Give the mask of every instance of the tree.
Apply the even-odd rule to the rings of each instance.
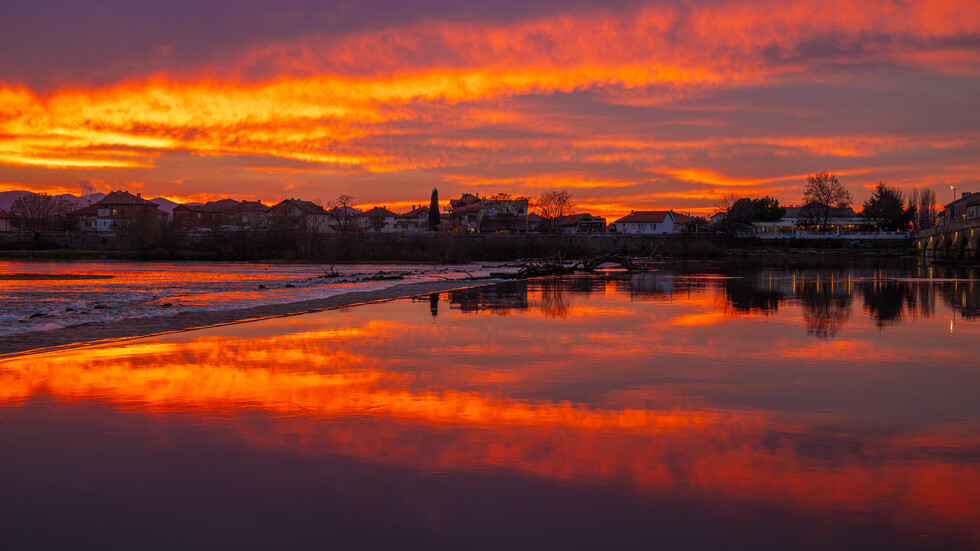
[[[59,206],[57,198],[45,193],[31,193],[18,198],[11,204],[10,212],[18,216],[23,220],[27,230],[32,231],[38,231],[44,228],[47,222],[57,214]]]
[[[428,217],[428,224],[427,224],[429,231],[435,231],[437,226],[440,222],[440,217],[438,197],[438,191],[434,188],[431,195]]]
[[[130,223],[126,226],[124,234],[127,243],[130,249],[139,253],[142,258],[147,258],[152,250],[155,246],[161,229],[161,223],[157,218],[155,213],[149,212],[141,212],[132,219]]]
[[[74,214],[80,207],[78,201],[64,197],[59,197],[55,199],[54,214],[54,219],[59,228],[67,231],[77,229],[77,220]]]
[[[754,215],[755,221],[768,222],[773,222],[782,219],[786,212],[785,208],[780,206],[778,200],[769,196],[758,199],[753,199]]]
[[[913,230],[917,231],[927,229],[935,226],[936,208],[935,192],[928,188],[921,189],[916,188],[911,191],[908,203],[910,207],[915,206],[916,211],[912,221],[913,225]]]
[[[889,231],[903,231],[907,230],[915,214],[916,206],[911,204],[906,207],[904,194],[898,189],[885,186],[882,181],[873,190],[872,196],[863,204],[863,217],[868,220],[875,221],[882,230]]]
[[[816,225],[825,226],[831,217],[834,209],[844,209],[850,206],[853,201],[851,194],[839,181],[833,173],[821,172],[814,175],[808,176],[807,183],[804,192],[804,207],[801,211],[801,217]]]
[[[546,193],[540,196],[534,205],[541,217],[548,221],[550,231],[558,231],[558,219],[570,213],[571,205],[571,194],[564,190],[554,190]]]
[[[376,232],[380,232],[384,230],[387,224],[386,210],[379,207],[375,207],[367,212],[367,224],[368,228],[373,230]]]
[[[767,196],[757,199],[743,197],[736,199],[728,208],[725,218],[721,224],[722,228],[733,232],[742,227],[749,226],[753,222],[771,222],[781,219],[785,214],[785,208],[780,206],[775,198]]]
[[[356,216],[357,212],[355,208],[354,197],[348,194],[341,194],[334,200],[328,203],[330,216],[336,223],[336,227],[339,231],[346,232],[356,229]]]
[[[744,197],[744,196],[734,193],[729,193],[716,201],[715,206],[719,212],[723,212],[727,214],[730,210],[731,207],[735,202]]]
[[[743,226],[750,225],[755,219],[756,210],[752,199],[745,197],[736,200],[729,208],[723,223],[729,230],[735,230]]]

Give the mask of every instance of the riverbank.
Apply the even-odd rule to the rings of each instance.
[[[355,291],[325,298],[259,306],[234,310],[187,312],[172,316],[160,316],[101,322],[91,322],[57,329],[0,336],[0,359],[31,353],[45,352],[61,348],[97,344],[158,334],[306,313],[367,303],[428,294],[499,283],[499,279],[479,280],[451,280],[408,283],[367,291]]]
[[[185,235],[180,240],[144,247],[128,242],[125,235],[78,235],[51,232],[40,234],[35,241],[19,242],[0,239],[0,259],[20,260],[37,259],[65,260],[72,259],[187,261],[243,261],[320,263],[333,264],[368,262],[451,263],[489,261],[510,261],[526,258],[553,258],[576,259],[606,255],[677,258],[716,258],[730,256],[781,254],[798,255],[891,256],[916,256],[916,251],[911,242],[890,240],[853,242],[846,240],[816,239],[765,240],[716,234],[634,235],[612,233],[584,235],[544,234],[394,234],[359,232],[309,235],[299,241],[295,236],[258,236],[246,240],[231,232],[211,232],[199,235]]]

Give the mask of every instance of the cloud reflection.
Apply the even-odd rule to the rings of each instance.
[[[956,411],[951,397],[916,405],[933,413],[899,423],[909,389],[888,385],[930,358],[931,350],[909,347],[891,356],[885,368],[879,357],[887,341],[854,334],[848,339],[814,339],[805,332],[810,301],[855,292],[871,293],[883,286],[820,283],[821,292],[810,294],[806,282],[795,301],[786,298],[778,313],[742,319],[723,299],[733,288],[722,278],[660,274],[656,280],[672,290],[632,289],[631,278],[575,278],[460,291],[439,296],[451,306],[432,318],[432,297],[187,333],[115,345],[78,349],[0,362],[0,396],[5,408],[45,396],[56,402],[113,404],[132,413],[189,414],[214,430],[237,435],[250,445],[356,458],[424,470],[506,469],[579,484],[632,484],[645,492],[761,501],[812,511],[831,510],[889,515],[891,522],[926,527],[938,522],[980,541],[973,519],[980,515],[980,426],[977,415]],[[857,379],[865,385],[853,401],[834,402],[827,397],[848,392]],[[854,311],[847,325],[877,325]],[[770,324],[764,336],[754,327],[739,328],[754,320]],[[806,342],[814,347],[812,369],[805,357]],[[657,301],[634,301],[638,290]],[[937,369],[932,376],[943,379],[953,372]],[[252,422],[257,413],[269,420],[260,426]],[[819,396],[819,407],[800,406]],[[929,385],[917,380],[915,393]],[[844,371],[840,381],[827,376]],[[892,428],[880,429],[886,417]]]

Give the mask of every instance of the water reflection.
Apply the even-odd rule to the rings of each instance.
[[[492,312],[504,315],[534,308],[547,317],[563,318],[569,315],[567,293],[586,295],[601,292],[626,292],[632,301],[673,301],[681,297],[713,302],[723,311],[733,316],[776,314],[786,302],[799,305],[807,334],[820,339],[834,339],[855,313],[854,299],[861,301],[863,311],[881,328],[908,319],[929,319],[935,316],[937,299],[943,301],[953,314],[972,320],[980,313],[980,280],[964,279],[978,274],[970,270],[941,274],[939,279],[924,278],[916,271],[867,269],[831,270],[805,269],[763,269],[691,274],[666,269],[627,275],[611,275],[605,278],[573,277],[546,279],[535,282],[531,296],[526,286],[507,284],[492,292],[470,289],[450,292],[449,299],[451,306],[464,312]]]
[[[677,506],[685,500],[725,505],[700,519],[708,531],[751,521],[745,511],[760,505],[789,509],[809,520],[803,537],[820,537],[848,518],[893,547],[920,548],[923,534],[943,548],[980,546],[980,409],[975,359],[980,353],[980,326],[964,318],[955,338],[948,336],[944,321],[968,284],[876,278],[875,274],[769,271],[695,274],[664,270],[630,276],[549,279],[464,290],[311,315],[290,317],[0,362],[0,416],[45,399],[49,410],[73,406],[72,419],[85,419],[87,405],[112,405],[126,416],[202,426],[219,440],[235,439],[256,453],[311,457],[335,470],[340,460],[395,467],[437,478],[448,472],[475,474],[510,488],[528,485],[523,476],[549,484],[599,488],[587,501],[591,511],[629,502],[646,521],[619,526],[629,534],[670,528],[645,509],[654,496]],[[29,479],[46,474],[5,460],[0,468]],[[559,503],[547,502],[537,517],[573,533],[578,529],[546,516]],[[404,476],[380,485],[387,494],[405,485]],[[455,502],[481,500],[460,487]],[[764,529],[747,546],[765,548]],[[528,496],[514,488],[507,502],[519,502]],[[861,548],[860,539],[836,547]]]
[[[980,312],[980,272],[974,268],[906,268],[852,267],[837,269],[825,269],[790,267],[778,268],[730,268],[716,265],[713,271],[693,275],[668,269],[663,271],[633,275],[629,281],[629,290],[634,300],[671,300],[678,294],[705,293],[712,289],[723,289],[726,304],[734,315],[747,314],[769,315],[776,313],[784,302],[789,301],[801,304],[808,334],[828,340],[836,336],[852,316],[855,298],[861,299],[864,311],[881,327],[897,323],[905,317],[930,319],[935,315],[937,299],[943,301],[954,314],[973,320]]]

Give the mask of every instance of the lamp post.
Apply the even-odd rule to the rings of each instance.
[[[956,186],[949,186],[952,191],[952,201],[950,205],[949,218],[948,223],[953,223],[955,220],[955,206],[954,204],[956,200],[955,192]]]

